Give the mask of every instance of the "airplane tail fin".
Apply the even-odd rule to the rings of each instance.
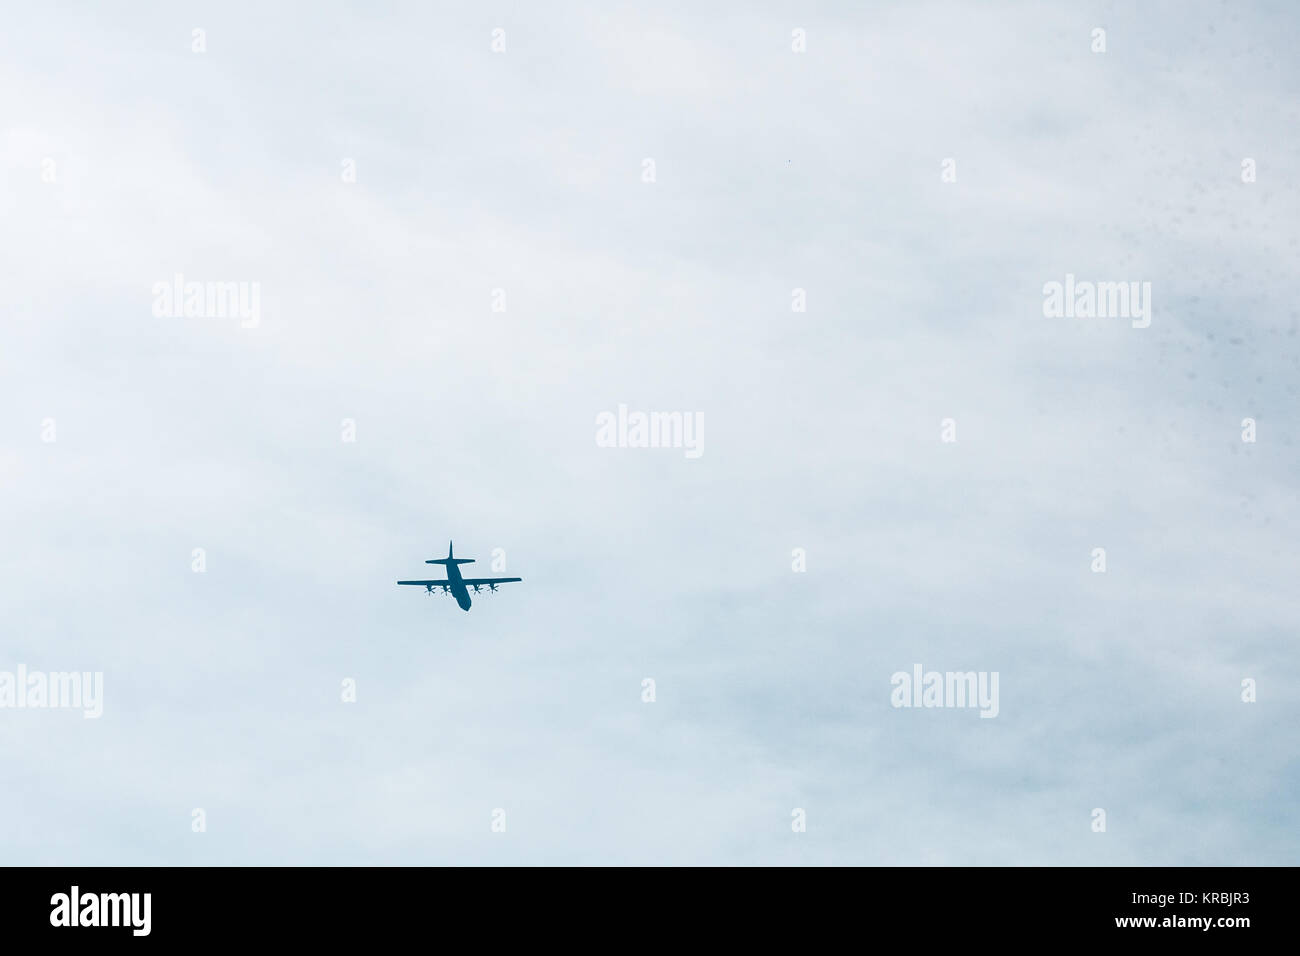
[[[425,563],[443,565],[457,565],[475,563],[474,559],[458,559],[454,558],[453,549],[453,543],[449,541],[449,550],[447,558],[427,560]]]

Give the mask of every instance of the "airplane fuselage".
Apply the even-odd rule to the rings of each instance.
[[[466,612],[470,609],[472,602],[462,576],[456,564],[447,564],[446,569],[447,577],[451,593],[455,598],[460,608]]]

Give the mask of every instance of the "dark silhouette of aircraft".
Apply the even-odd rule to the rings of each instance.
[[[441,587],[444,594],[449,593],[453,595],[462,610],[468,611],[472,603],[468,589],[472,587],[477,594],[483,586],[487,586],[491,592],[496,592],[498,584],[522,581],[517,577],[493,578],[474,578],[466,579],[461,576],[458,565],[474,563],[473,559],[454,559],[452,543],[449,541],[449,551],[447,558],[427,560],[427,564],[440,564],[446,567],[447,578],[443,580],[418,580],[398,581],[398,585],[412,585],[425,586],[427,593],[433,593],[434,587]]]

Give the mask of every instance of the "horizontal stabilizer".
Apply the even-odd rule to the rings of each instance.
[[[443,559],[432,559],[425,562],[431,564],[450,565],[459,565],[463,564],[474,563],[474,559],[455,559],[454,554],[453,543],[449,541],[449,547],[448,556]]]

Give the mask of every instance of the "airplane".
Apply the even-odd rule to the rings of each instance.
[[[427,560],[427,564],[440,564],[446,567],[447,576],[446,580],[419,580],[397,581],[398,585],[410,585],[425,586],[427,593],[433,593],[434,587],[441,587],[444,594],[449,593],[453,595],[462,610],[469,611],[472,602],[467,588],[472,587],[475,593],[479,592],[482,586],[487,586],[491,592],[496,592],[498,584],[523,581],[517,577],[493,578],[462,578],[458,565],[474,563],[473,559],[455,559],[453,553],[453,543],[449,541],[449,549],[447,558]]]

